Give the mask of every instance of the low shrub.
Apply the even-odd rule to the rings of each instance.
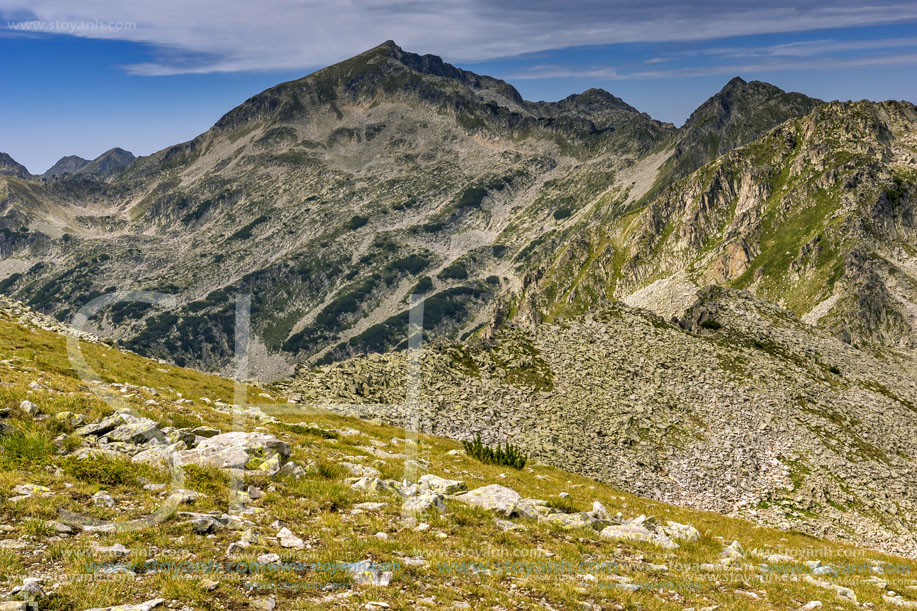
[[[478,433],[473,441],[462,441],[466,454],[485,464],[492,464],[510,467],[521,470],[525,465],[527,461],[527,456],[521,452],[519,448],[508,443],[503,446],[498,446],[492,448],[483,444]]]

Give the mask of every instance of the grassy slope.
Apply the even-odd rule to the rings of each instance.
[[[501,533],[487,513],[447,500],[447,514],[425,518],[432,528],[422,533],[401,527],[397,498],[362,496],[344,483],[345,472],[335,464],[347,455],[378,467],[385,477],[401,478],[402,459],[376,459],[362,448],[380,442],[396,454],[404,444],[404,430],[326,414],[308,415],[308,421],[325,428],[354,428],[362,433],[328,439],[312,433],[294,433],[278,424],[266,424],[269,431],[293,443],[293,460],[318,463],[303,479],[251,480],[268,494],[253,504],[264,510],[253,517],[259,534],[271,536],[278,530],[270,525],[277,518],[309,543],[310,549],[293,552],[270,542],[252,548],[242,557],[253,561],[261,552],[278,552],[284,560],[400,562],[391,585],[385,588],[348,588],[327,592],[295,590],[315,583],[351,581],[347,576],[325,572],[275,572],[257,576],[234,573],[127,573],[92,577],[86,564],[115,558],[92,552],[90,545],[122,543],[132,551],[126,561],[139,568],[146,560],[220,562],[237,533],[227,528],[212,536],[199,536],[175,517],[149,530],[114,534],[83,534],[54,541],[47,521],[58,519],[58,508],[75,508],[104,519],[144,514],[166,494],[142,490],[137,479],[141,475],[156,482],[168,482],[168,474],[127,464],[76,463],[57,454],[58,445],[72,445],[67,428],[51,418],[37,420],[24,416],[16,407],[27,397],[49,415],[68,410],[94,418],[110,410],[68,366],[63,337],[0,319],[0,408],[12,408],[6,422],[25,434],[0,437],[0,539],[27,538],[27,549],[0,549],[0,591],[6,591],[28,576],[45,576],[45,585],[61,583],[43,608],[76,610],[161,597],[198,609],[242,609],[267,596],[276,597],[279,609],[362,608],[367,601],[386,601],[393,609],[442,608],[464,601],[476,608],[633,609],[794,609],[811,600],[822,600],[827,608],[854,608],[831,593],[795,577],[761,579],[761,557],[749,555],[748,564],[736,570],[704,571],[697,565],[716,562],[725,544],[736,539],[748,550],[786,553],[858,570],[856,574],[824,578],[853,588],[860,600],[884,609],[881,592],[861,569],[880,560],[908,567],[904,575],[885,575],[891,589],[917,599],[913,576],[917,563],[796,534],[771,530],[715,514],[678,508],[638,498],[588,479],[535,463],[520,471],[480,464],[463,455],[446,454],[460,445],[450,440],[421,435],[420,456],[429,462],[428,472],[466,481],[470,488],[497,482],[523,494],[588,511],[594,499],[629,518],[643,513],[696,526],[704,536],[671,552],[645,544],[603,541],[594,530],[566,531],[518,518],[527,530]],[[165,425],[191,426],[203,423],[230,431],[230,416],[209,407],[200,397],[233,401],[232,381],[158,363],[98,345],[84,344],[85,357],[107,382],[123,382],[156,389],[132,388],[122,395],[132,407]],[[191,506],[194,511],[226,510],[228,497],[224,474],[196,468],[185,473],[185,486],[208,495]],[[521,561],[512,570],[478,574],[442,570],[440,562],[496,562]],[[49,486],[55,495],[12,502],[13,487],[24,482]],[[546,561],[570,561],[575,570],[565,574],[525,574]],[[117,510],[93,507],[88,498],[104,488],[118,500]],[[352,505],[375,499],[388,503],[380,510],[352,514]],[[644,588],[636,592],[616,587],[617,574]],[[612,573],[579,568],[581,562],[606,563]],[[401,557],[424,556],[424,567],[406,567]],[[219,583],[211,593],[204,586],[207,578]],[[258,390],[251,387],[249,397],[263,403]],[[31,391],[27,385],[36,380],[45,388]],[[304,420],[302,414],[282,418],[292,422]],[[192,404],[175,404],[181,397],[194,399]],[[564,502],[556,496],[564,490],[571,495]]]

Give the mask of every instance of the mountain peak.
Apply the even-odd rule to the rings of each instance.
[[[25,166],[15,161],[11,156],[6,153],[0,153],[0,176],[13,176],[18,178],[27,179],[32,178],[32,176]]]
[[[67,174],[73,174],[90,163],[91,161],[75,155],[69,155],[61,158],[41,176],[48,177],[59,176]]]

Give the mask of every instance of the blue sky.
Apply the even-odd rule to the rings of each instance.
[[[0,0],[0,77],[4,92],[0,102],[0,148],[38,174],[62,156],[73,153],[89,159],[116,145],[143,155],[191,138],[208,128],[226,111],[265,88],[351,56],[390,38],[409,51],[437,54],[461,67],[508,80],[528,99],[555,100],[591,87],[603,87],[658,119],[678,124],[733,76],[761,80],[824,99],[917,99],[917,5],[879,2],[866,7],[844,0],[827,7],[820,3],[771,1],[767,6],[744,0],[699,5],[671,0],[571,0],[563,4],[539,0],[498,2],[474,0],[320,3],[310,0],[262,0],[253,12],[252,3],[239,0],[161,0],[155,3],[124,0],[92,0],[75,5],[57,0]]]

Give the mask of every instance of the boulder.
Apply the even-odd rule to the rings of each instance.
[[[442,495],[430,492],[426,492],[417,496],[412,497],[405,500],[402,505],[402,515],[418,516],[434,508],[441,512],[445,510]]]
[[[675,549],[679,547],[669,536],[657,528],[654,521],[642,515],[619,525],[609,525],[601,531],[600,537],[604,539],[647,542],[665,549]]]
[[[611,522],[612,518],[603,504],[596,500],[593,503],[592,511],[588,514],[595,519],[604,522]]]
[[[83,424],[84,419],[82,415],[69,411],[64,411],[56,414],[54,418],[56,421],[61,423],[65,426],[71,428],[75,428]]]
[[[23,400],[19,406],[20,410],[24,412],[25,414],[33,417],[39,415],[39,409],[36,404],[28,400]]]
[[[153,447],[135,454],[131,459],[132,462],[137,463],[149,464],[156,466],[165,467],[169,465],[172,457],[178,452],[187,448],[183,442],[178,442],[171,445]]]
[[[597,521],[586,513],[573,513],[571,514],[557,513],[538,516],[538,521],[542,523],[552,524],[566,530],[592,528]]]
[[[515,514],[528,519],[538,519],[541,515],[546,515],[555,511],[547,505],[547,501],[536,499],[526,498],[520,500],[515,509]]]
[[[281,546],[281,547],[293,549],[303,549],[305,546],[305,542],[291,531],[288,528],[284,527],[277,532],[277,538]]]
[[[456,494],[467,489],[466,485],[463,481],[446,479],[432,474],[425,474],[419,478],[418,482],[421,490],[428,490],[434,493],[445,495],[451,495]]]
[[[390,486],[384,481],[372,476],[365,477],[361,477],[350,485],[355,490],[367,493],[375,493],[386,492],[391,490]]]
[[[265,462],[277,455],[279,462],[284,462],[290,453],[290,445],[269,434],[249,432],[231,432],[217,435],[203,440],[195,448],[178,452],[175,457],[176,463],[180,465],[195,464],[200,466],[233,469],[257,469]]]
[[[512,489],[497,484],[493,484],[469,491],[455,496],[455,500],[480,507],[484,509],[493,511],[508,517],[512,516],[522,497]]]
[[[673,539],[695,542],[699,540],[700,534],[696,528],[690,525],[681,524],[673,521],[668,521],[666,525],[661,527],[660,528],[664,534]]]

